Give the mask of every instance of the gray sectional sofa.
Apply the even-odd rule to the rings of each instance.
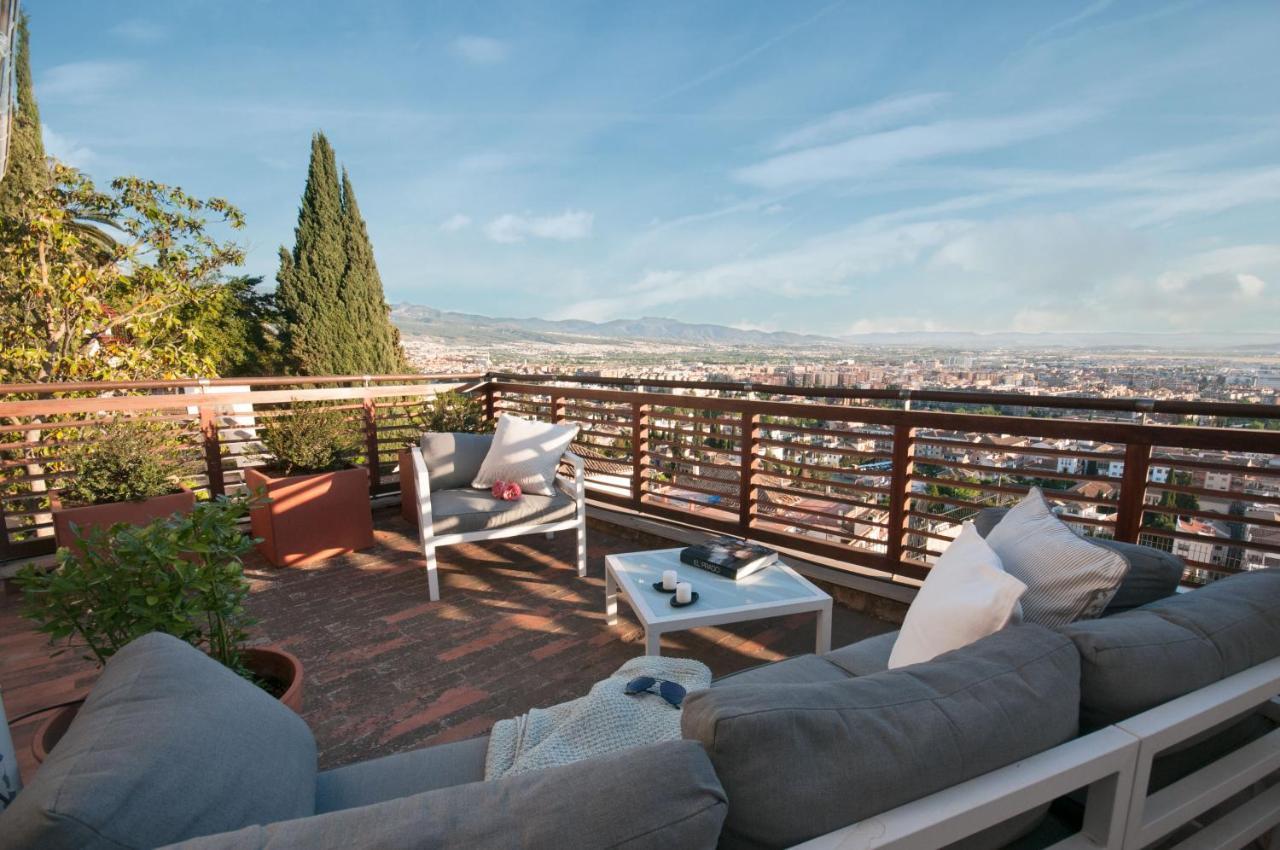
[[[1147,584],[1128,598],[1157,597],[1143,605],[1058,630],[1020,624],[924,664],[886,670],[893,634],[878,637],[819,656],[801,656],[728,676],[686,699],[682,723],[684,739],[495,782],[482,782],[485,738],[445,745],[316,773],[314,742],[303,722],[262,693],[184,644],[157,634],[138,640],[112,660],[66,737],[0,821],[0,848],[149,847],[173,843],[184,848],[614,847],[755,848],[791,846],[1042,753],[1089,732],[1265,662],[1280,654],[1280,570],[1243,574],[1183,595],[1151,573],[1172,569],[1169,559],[1140,552],[1130,578]],[[1250,710],[1158,760],[1151,784],[1168,783],[1205,759],[1276,728],[1265,714]],[[1073,802],[1062,798],[1049,816],[1043,805],[980,831],[966,846],[993,847],[1028,841],[1074,816]]]

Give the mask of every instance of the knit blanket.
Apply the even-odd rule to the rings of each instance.
[[[686,659],[644,656],[628,660],[613,675],[593,686],[587,695],[549,708],[531,710],[527,714],[495,723],[491,733],[486,757],[485,780],[491,780],[582,760],[632,747],[680,739],[680,711],[655,694],[626,695],[623,690],[629,681],[645,675],[680,683],[690,692],[710,686],[711,672],[703,663]]]

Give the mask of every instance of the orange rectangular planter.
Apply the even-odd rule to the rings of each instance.
[[[401,497],[401,516],[413,526],[418,526],[416,483],[413,468],[411,449],[405,448],[400,451],[398,456],[399,468],[399,478]]]
[[[272,564],[278,566],[299,566],[371,547],[374,543],[372,525],[368,469],[360,467],[333,472],[276,478],[255,469],[245,470],[245,482],[252,493],[264,492],[273,501],[252,509],[250,514],[251,532],[262,540],[257,549]]]
[[[139,526],[145,525],[157,519],[177,514],[190,514],[194,507],[196,494],[185,488],[180,492],[134,501],[119,502],[54,509],[52,513],[56,546],[68,546],[80,536],[72,530],[72,525],[81,530],[97,528],[107,528],[118,523]]]

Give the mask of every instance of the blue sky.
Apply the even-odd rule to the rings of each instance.
[[[277,246],[291,243],[311,132],[324,129],[351,174],[371,232],[388,299],[486,314],[601,319],[653,315],[758,328],[833,333],[879,330],[1275,330],[1280,305],[1280,2],[1076,2],[530,2],[77,2],[30,2],[35,79],[49,150],[101,180],[131,172],[231,200],[247,212],[247,271],[274,279]]]

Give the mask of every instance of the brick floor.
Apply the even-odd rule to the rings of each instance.
[[[279,569],[253,564],[251,609],[260,619],[254,642],[280,644],[296,654],[306,666],[304,716],[317,737],[322,768],[485,733],[496,720],[581,695],[593,683],[643,651],[643,632],[624,602],[617,627],[606,627],[603,612],[603,561],[605,554],[668,545],[656,540],[643,543],[595,524],[589,531],[589,575],[580,580],[573,571],[572,533],[447,548],[440,553],[441,601],[430,603],[415,531],[391,509],[376,513],[376,548],[307,568]],[[0,594],[0,687],[9,717],[83,695],[96,679],[96,668],[69,652],[53,658],[47,641],[19,616],[19,596]],[[796,615],[664,636],[663,652],[706,661],[716,675],[813,650],[814,615]],[[888,624],[836,604],[832,646],[841,646],[892,627]],[[26,776],[31,774],[28,745],[39,718],[15,724],[13,733]]]

